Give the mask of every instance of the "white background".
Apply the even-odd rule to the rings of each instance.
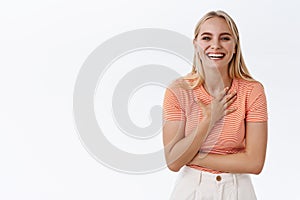
[[[14,0],[0,2],[0,98],[0,199],[11,200],[20,200],[111,199],[133,199],[140,200],[167,199],[176,178],[176,174],[165,169],[155,173],[142,175],[132,175],[117,172],[103,166],[88,153],[82,145],[74,124],[72,107],[74,84],[81,66],[90,53],[103,42],[120,33],[140,28],[159,28],[172,30],[192,38],[195,25],[202,15],[208,11],[220,9],[227,11],[235,20],[239,28],[242,42],[242,48],[247,65],[254,77],[263,83],[267,94],[269,109],[269,138],[267,158],[264,170],[259,176],[252,176],[258,199],[294,199],[299,196],[298,187],[300,164],[298,160],[299,144],[299,118],[300,114],[299,97],[299,46],[300,24],[298,14],[300,3],[290,0],[282,1],[262,0],[243,1],[237,0],[183,1],[133,0],[89,1],[51,0],[43,1],[31,0],[27,1]],[[189,68],[176,69],[182,73],[187,73]],[[120,148],[126,149],[126,143],[120,142]],[[161,90],[155,101],[155,105],[161,97]],[[153,151],[161,148],[156,142]],[[152,142],[161,140],[161,134]],[[143,98],[137,95],[135,102]],[[137,151],[134,147],[127,151]],[[146,153],[152,149],[143,149]]]

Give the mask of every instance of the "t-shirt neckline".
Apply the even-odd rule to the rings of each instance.
[[[232,92],[236,87],[236,85],[237,79],[235,78],[233,78],[231,85],[228,91],[228,92]],[[201,90],[205,95],[206,96],[210,99],[214,99],[213,98],[206,90],[203,85],[202,83],[200,87]]]

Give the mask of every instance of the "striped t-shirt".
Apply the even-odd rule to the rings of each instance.
[[[224,117],[216,124],[208,135],[205,141],[199,149],[199,151],[206,153],[223,154],[230,154],[244,151],[245,147],[245,139],[246,135],[245,130],[245,122],[263,122],[268,120],[267,111],[267,106],[265,93],[262,84],[257,81],[250,81],[235,78],[232,82],[229,92],[237,91],[237,98],[229,108],[236,107],[236,111]],[[183,82],[183,79],[179,79],[172,84],[166,90],[163,105],[163,117],[164,121],[185,121],[185,136],[193,132],[202,118],[202,113],[198,103],[194,100],[199,100],[206,104],[209,104],[213,98],[206,91],[202,85],[199,86],[193,89],[184,89],[179,82]],[[199,166],[194,165],[190,165],[190,167],[213,173],[219,173],[221,172]]]

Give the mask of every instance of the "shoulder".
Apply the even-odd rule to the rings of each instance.
[[[171,89],[170,90],[179,92],[184,93],[190,92],[192,89],[191,85],[192,86],[195,80],[197,80],[197,78],[190,73],[189,74],[182,76],[174,80],[168,85],[167,89]]]
[[[245,102],[248,108],[251,109],[249,108],[253,105],[255,105],[254,102],[264,104],[266,103],[266,95],[265,93],[263,84],[261,82],[254,80],[247,80],[239,79],[238,81],[238,85],[240,96],[242,96],[245,100]]]
[[[191,86],[193,82],[185,76],[183,76],[174,80],[166,87],[165,98],[166,99],[172,99],[177,101],[182,105],[188,105],[194,98],[194,90],[196,89],[191,87]]]
[[[237,79],[238,84],[239,88],[243,89],[249,92],[254,91],[264,91],[264,87],[262,83],[256,80],[249,80],[241,79]]]

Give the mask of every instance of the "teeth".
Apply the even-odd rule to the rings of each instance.
[[[221,54],[215,54],[211,53],[207,55],[212,58],[220,58],[224,57],[224,54],[219,53]]]

